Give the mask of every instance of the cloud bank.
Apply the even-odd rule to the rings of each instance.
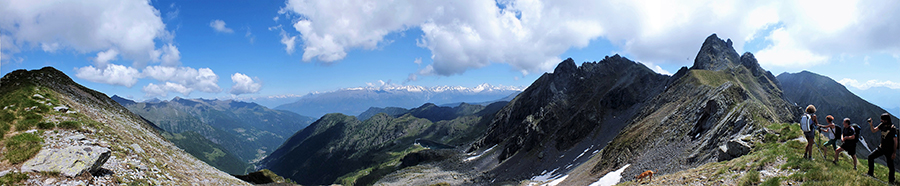
[[[764,66],[801,68],[825,63],[834,56],[874,51],[896,55],[900,52],[900,10],[900,2],[887,0],[867,1],[726,1],[704,0],[682,1],[626,0],[597,1],[483,0],[443,1],[367,1],[351,0],[317,1],[288,0],[280,12],[294,15],[293,29],[300,34],[282,33],[282,42],[290,54],[299,42],[303,51],[303,61],[333,62],[345,58],[349,51],[354,49],[373,50],[380,44],[390,44],[384,37],[389,34],[419,28],[423,33],[417,40],[417,46],[431,50],[432,63],[421,68],[416,75],[450,75],[461,74],[467,70],[484,67],[491,63],[505,63],[524,74],[551,70],[560,60],[558,56],[572,48],[581,48],[598,39],[605,40],[620,48],[622,53],[636,60],[656,64],[691,65],[702,40],[711,33],[734,40],[739,53],[744,51],[744,45],[751,42],[765,42],[756,55]]]
[[[864,82],[860,82],[854,79],[845,78],[837,81],[845,86],[849,86],[854,87],[861,90],[866,90],[870,88],[877,87],[884,87],[892,89],[900,89],[900,83],[896,82],[888,81],[875,80],[871,80]]]

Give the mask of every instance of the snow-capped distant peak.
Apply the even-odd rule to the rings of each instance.
[[[522,91],[526,87],[506,86],[494,86],[490,84],[486,83],[481,84],[474,87],[454,86],[449,86],[445,85],[441,86],[436,86],[428,88],[427,87],[410,85],[386,84],[382,84],[379,86],[373,86],[372,82],[367,84],[371,86],[363,87],[345,88],[340,90],[360,90],[383,91],[397,91],[420,92],[433,92],[437,93],[449,91],[468,92],[477,93],[485,91]]]

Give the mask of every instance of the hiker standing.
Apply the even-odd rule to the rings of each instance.
[[[839,156],[838,156],[840,152],[845,151],[851,156],[853,160],[854,170],[858,169],[857,167],[856,145],[858,141],[858,134],[859,128],[856,126],[851,126],[849,118],[843,118],[843,128],[841,136],[842,144],[839,148],[835,150],[835,154],[834,158],[833,163],[836,164]]]
[[[827,146],[831,145],[832,149],[832,151],[836,151],[837,147],[837,141],[838,141],[841,134],[840,128],[836,127],[836,126],[833,122],[834,118],[832,115],[827,115],[826,118],[827,125],[818,125],[821,127],[820,129],[823,133],[829,140],[822,145]]]
[[[801,129],[803,132],[804,136],[808,142],[804,154],[804,158],[812,159],[812,147],[815,142],[814,139],[815,131],[813,130],[816,125],[818,125],[817,119],[815,114],[816,110],[815,106],[809,105],[805,108],[806,113],[802,115],[800,121]]]
[[[869,161],[868,165],[869,169],[867,174],[874,177],[874,169],[873,169],[875,158],[884,155],[889,169],[889,175],[888,177],[889,183],[893,183],[895,179],[894,176],[895,171],[893,161],[896,157],[897,142],[898,138],[897,129],[892,125],[891,118],[890,114],[886,113],[881,115],[881,122],[876,128],[872,123],[872,119],[869,117],[868,122],[873,133],[881,131],[881,143],[878,148],[872,152],[869,156]]]

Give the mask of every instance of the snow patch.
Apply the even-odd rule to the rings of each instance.
[[[474,156],[467,158],[463,161],[471,161],[477,159],[485,153],[486,153],[490,151],[498,145],[495,145],[491,147],[479,154],[475,155],[473,151],[473,153],[469,153],[469,155],[474,155]]]
[[[578,155],[575,159],[576,160],[581,157],[592,148],[593,148],[593,146],[592,144],[589,148],[585,149],[582,153]]]
[[[595,182],[589,185],[592,186],[609,186],[614,185],[621,181],[622,176],[621,175],[624,171],[626,168],[630,166],[630,164],[628,164],[615,171],[608,173],[602,177],[596,182]]]
[[[542,171],[541,175],[538,175],[531,178],[530,180],[535,181],[544,182],[549,181],[554,179],[559,176],[558,175],[554,176],[555,172],[559,169],[554,169],[548,173],[546,170]]]
[[[548,173],[547,170],[542,171],[540,175],[535,176],[530,179],[531,182],[527,185],[532,186],[537,186],[538,184],[541,186],[555,186],[559,184],[566,179],[569,175],[559,175],[555,172],[560,169],[556,169],[552,170]]]

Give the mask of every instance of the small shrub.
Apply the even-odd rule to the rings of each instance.
[[[25,119],[27,120],[22,120],[17,122],[16,126],[16,130],[21,131],[23,131],[28,130],[37,125],[40,121],[41,120],[35,119]]]
[[[25,119],[27,120],[30,119],[39,120],[43,119],[43,116],[33,113],[29,113],[25,115]]]
[[[14,173],[9,173],[1,177],[0,178],[0,185],[17,185],[21,182],[27,179],[28,179],[28,175],[26,173],[16,172],[12,172]]]
[[[53,129],[55,126],[55,124],[50,122],[41,122],[37,124],[37,127],[40,129]]]
[[[5,135],[9,130],[10,129],[10,125],[1,121],[0,122],[0,139],[3,139]]]
[[[0,111],[0,122],[5,122],[9,123],[15,120],[16,119],[15,115],[7,111]]]
[[[58,124],[59,129],[60,128],[69,129],[78,129],[82,126],[81,125],[79,122],[73,121],[64,121]]]
[[[41,137],[36,134],[32,133],[22,133],[9,138],[6,142],[7,153],[5,154],[5,158],[12,164],[17,164],[25,161],[29,159],[35,155],[41,148],[43,141]]]
[[[760,180],[760,173],[754,169],[754,170],[747,171],[743,177],[741,179],[741,185],[755,185],[759,184]]]
[[[770,178],[764,182],[759,185],[763,186],[777,186],[781,185],[781,178],[783,177],[773,177],[771,178]]]

